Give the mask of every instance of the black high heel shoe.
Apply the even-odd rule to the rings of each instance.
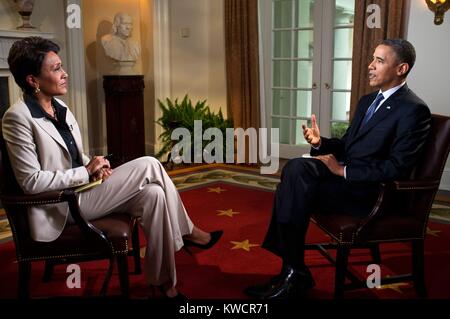
[[[210,233],[211,238],[209,242],[205,244],[199,244],[194,242],[190,240],[185,239],[183,240],[184,244],[183,248],[185,248],[189,253],[189,249],[187,247],[191,246],[194,247],[204,250],[208,249],[214,246],[219,240],[223,234],[223,230],[217,230],[219,231],[214,231]]]

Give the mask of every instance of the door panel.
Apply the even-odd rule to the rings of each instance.
[[[354,0],[268,0],[260,1],[264,67],[261,73],[265,75],[264,81],[266,108],[265,106],[267,127],[279,128],[280,157],[288,158],[297,157],[309,151],[309,146],[303,138],[302,124],[309,125],[311,114],[315,114],[323,136],[333,136],[345,130],[348,123],[349,100],[351,84],[351,61],[353,34]]]

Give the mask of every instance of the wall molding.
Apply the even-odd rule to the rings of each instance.
[[[66,28],[67,60],[70,78],[69,85],[69,106],[79,124],[83,143],[84,152],[89,154],[89,137],[88,120],[87,107],[86,88],[85,65],[85,55],[83,33],[82,28]],[[70,4],[76,4],[81,7],[82,0],[65,0],[65,8]],[[66,19],[67,19],[67,12],[63,12]]]
[[[155,119],[157,119],[162,115],[157,101],[159,99],[163,100],[167,97],[171,97],[171,88],[170,79],[171,75],[170,60],[170,22],[169,1],[165,0],[153,0],[154,11],[153,9],[154,19],[153,31],[154,37],[154,82],[155,90],[154,113]],[[159,125],[155,125],[155,153],[160,149],[161,145],[158,139],[159,135],[162,133],[162,129]]]

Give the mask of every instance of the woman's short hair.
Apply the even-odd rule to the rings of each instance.
[[[14,42],[9,52],[8,60],[9,68],[18,86],[26,93],[32,93],[34,89],[27,83],[26,78],[29,75],[39,76],[40,75],[43,62],[47,53],[50,52],[58,53],[60,51],[60,47],[55,43],[47,39],[39,37],[28,37],[15,42]]]

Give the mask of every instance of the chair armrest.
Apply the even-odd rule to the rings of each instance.
[[[30,195],[1,195],[1,200],[3,204],[32,206],[35,205],[41,205],[64,202],[68,200],[63,196],[64,191],[52,191],[48,192]]]
[[[75,223],[85,235],[94,239],[95,240],[99,240],[106,245],[107,249],[111,250],[111,245],[104,232],[97,228],[88,221],[84,219],[81,215],[77,197],[73,189],[65,189],[67,190],[53,191],[43,193],[28,195],[0,195],[1,202],[5,205],[15,206],[19,205],[24,206],[31,206],[62,203],[63,202],[67,202],[69,207],[69,211],[75,222]]]
[[[392,184],[394,185],[394,189],[397,190],[403,191],[404,190],[408,191],[415,190],[427,190],[427,189],[431,190],[435,189],[439,187],[439,181],[417,181],[411,180],[413,181],[394,181]]]
[[[380,188],[377,200],[372,210],[367,217],[363,219],[357,231],[357,233],[361,232],[372,220],[381,215],[385,208],[389,207],[393,201],[395,201],[397,192],[401,192],[430,191],[432,192],[437,190],[439,186],[439,181],[428,181],[411,180],[407,181],[396,181],[385,183],[380,183]]]
[[[113,248],[111,243],[108,239],[104,232],[99,229],[92,224],[81,216],[78,200],[73,189],[68,189],[63,191],[63,196],[67,201],[69,205],[69,210],[74,220],[77,225],[85,235],[90,237],[95,240],[99,240],[105,245],[105,249],[109,250],[113,255]]]

